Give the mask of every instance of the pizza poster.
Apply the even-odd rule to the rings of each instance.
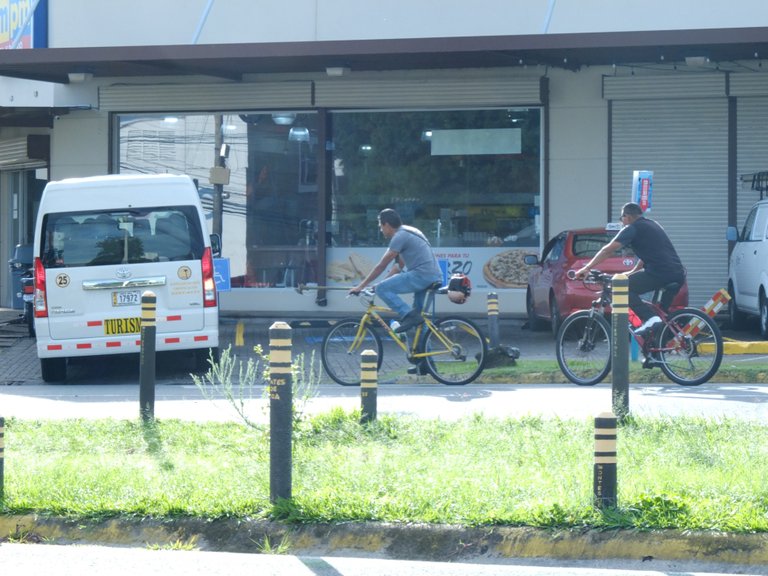
[[[473,288],[486,289],[524,289],[527,285],[529,268],[524,262],[525,255],[537,253],[536,248],[465,247],[467,248],[434,248],[433,251],[439,263],[445,285],[452,274],[460,273],[469,277]],[[327,279],[329,285],[352,287],[364,279],[378,262],[385,251],[384,247],[368,248],[347,248],[333,247],[327,251]],[[385,278],[385,272],[379,280]]]

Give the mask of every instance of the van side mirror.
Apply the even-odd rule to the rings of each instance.
[[[734,242],[739,240],[738,236],[738,232],[735,226],[728,226],[726,230],[726,240]]]
[[[210,234],[210,238],[212,253],[213,257],[221,257],[221,251],[222,247],[221,238],[219,234],[214,233]]]

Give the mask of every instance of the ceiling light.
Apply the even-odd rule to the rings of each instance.
[[[275,124],[283,126],[287,126],[292,125],[296,118],[296,113],[272,113],[272,119]]]
[[[90,80],[94,77],[92,73],[84,72],[69,72],[68,75],[68,79],[70,83],[82,83]]]
[[[329,76],[335,76],[335,77],[347,75],[351,72],[351,69],[347,67],[326,67],[326,74]]]

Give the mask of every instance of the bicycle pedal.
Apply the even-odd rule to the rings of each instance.
[[[662,364],[661,361],[651,358],[644,358],[642,365],[642,368],[647,369],[652,369],[656,367],[658,367]]]

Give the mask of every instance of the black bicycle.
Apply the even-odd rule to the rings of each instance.
[[[630,337],[635,339],[644,358],[643,368],[659,367],[666,376],[675,383],[685,386],[699,385],[709,380],[718,371],[723,355],[723,339],[717,325],[711,317],[701,310],[689,307],[678,309],[668,314],[662,304],[664,289],[655,291],[652,300],[646,301],[662,320],[661,324],[648,333],[635,333],[628,322]],[[556,356],[561,370],[570,381],[578,385],[594,385],[602,381],[611,370],[611,327],[606,317],[612,294],[612,276],[593,269],[584,280],[585,286],[598,287],[601,295],[593,301],[590,309],[574,312],[563,321],[556,338]],[[664,288],[671,294],[679,289],[680,285],[670,285]]]

